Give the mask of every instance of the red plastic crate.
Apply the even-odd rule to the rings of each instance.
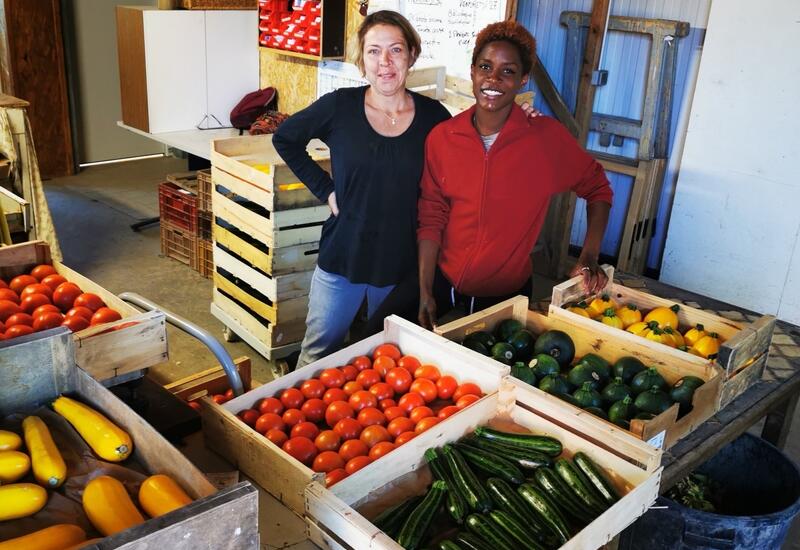
[[[189,192],[170,182],[164,182],[159,185],[159,211],[161,221],[189,231],[194,235],[197,231],[198,225],[197,202],[197,197]]]

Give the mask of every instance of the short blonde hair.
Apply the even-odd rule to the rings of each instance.
[[[409,51],[411,59],[409,66],[412,66],[418,58],[421,52],[421,40],[419,35],[408,20],[402,14],[389,10],[381,10],[368,15],[364,20],[359,28],[357,33],[358,45],[354,60],[355,64],[359,69],[363,77],[365,71],[363,53],[364,49],[366,33],[373,27],[377,25],[386,25],[395,27],[400,29]]]

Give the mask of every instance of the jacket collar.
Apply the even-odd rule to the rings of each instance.
[[[516,133],[518,131],[529,127],[529,121],[523,110],[516,103],[512,105],[511,113],[502,128],[498,139],[508,134]],[[453,119],[452,133],[470,136],[478,136],[477,132],[472,123],[472,118],[478,108],[474,105],[465,111],[457,115]]]

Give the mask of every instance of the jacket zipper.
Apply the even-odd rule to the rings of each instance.
[[[479,207],[478,225],[475,249],[471,251],[470,256],[464,265],[454,288],[460,288],[466,274],[468,268],[473,262],[478,250],[482,237],[482,222],[487,184],[487,180],[489,156],[490,150],[496,146],[496,140],[488,152],[484,147],[484,162],[483,167],[481,191]],[[481,146],[484,146],[478,135],[478,140]]]

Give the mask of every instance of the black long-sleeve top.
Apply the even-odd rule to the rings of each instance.
[[[379,134],[370,126],[365,112],[366,87],[343,88],[325,95],[284,122],[273,136],[273,145],[288,166],[321,201],[326,202],[331,192],[335,191],[340,215],[329,217],[323,225],[318,263],[323,270],[344,276],[351,282],[382,286],[396,284],[416,268],[417,247],[416,243],[417,203],[424,158],[424,146],[427,135],[434,126],[451,117],[446,109],[436,100],[411,92],[415,106],[414,120],[401,136],[386,137]],[[306,150],[307,143],[314,138],[322,140],[330,148],[332,177],[310,158]]]

